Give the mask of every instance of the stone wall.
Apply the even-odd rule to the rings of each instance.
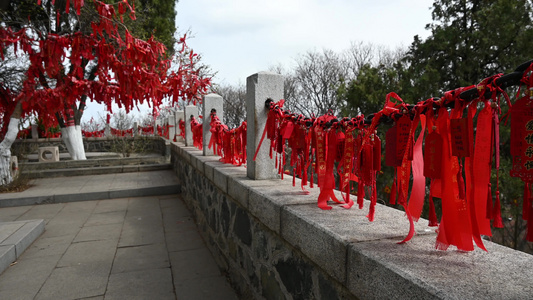
[[[435,251],[435,229],[426,226],[427,220],[420,220],[416,226],[417,235],[410,242],[400,245],[408,230],[408,222],[403,212],[378,204],[374,223],[367,220],[369,201],[361,211],[356,207],[346,210],[337,205],[327,212],[316,207],[318,189],[311,189],[309,194],[302,193],[297,179],[295,188],[289,175],[287,179],[252,180],[248,178],[246,168],[223,164],[215,156],[202,156],[202,151],[177,143],[171,143],[171,160],[181,185],[182,195],[195,217],[205,241],[216,258],[220,268],[226,272],[235,288],[241,293],[243,299],[478,299],[529,299],[533,293],[533,256],[485,241],[488,253],[479,249],[466,253],[450,249],[446,251]]]
[[[168,154],[165,139],[157,136],[141,136],[139,137],[99,137],[83,138],[84,147],[86,152],[115,152],[121,146],[118,144],[130,144],[134,141],[143,140],[143,151],[149,153],[158,153],[162,155]],[[12,146],[12,152],[15,154],[32,154],[37,153],[39,147],[56,146],[59,148],[60,153],[64,153],[68,152],[66,147],[61,138],[41,138],[36,140],[30,139],[17,139]]]

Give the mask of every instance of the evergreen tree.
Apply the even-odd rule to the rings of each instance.
[[[440,96],[445,91],[477,83],[488,76],[503,72],[510,72],[521,63],[531,59],[531,48],[533,44],[532,5],[530,0],[518,0],[514,1],[502,0],[436,0],[433,5],[432,17],[433,22],[426,25],[426,29],[431,30],[431,35],[425,40],[415,37],[404,60],[409,66],[409,82],[412,86],[412,97],[418,100],[424,100],[431,96]]]

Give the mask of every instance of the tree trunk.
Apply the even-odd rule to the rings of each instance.
[[[85,152],[83,142],[81,129],[81,125],[75,125],[71,126],[62,127],[61,130],[62,138],[67,148],[72,160],[86,160]]]
[[[7,185],[13,181],[11,166],[11,152],[10,150],[11,146],[15,140],[18,133],[18,126],[20,119],[16,118],[11,118],[8,127],[4,140],[0,144],[0,185]]]

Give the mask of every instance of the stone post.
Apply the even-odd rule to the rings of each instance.
[[[246,103],[247,121],[247,176],[252,179],[269,179],[278,178],[275,166],[275,161],[269,157],[269,146],[270,141],[265,140],[263,143],[255,161],[253,161],[254,155],[263,133],[267,118],[268,111],[265,107],[265,101],[269,98],[277,102],[284,97],[284,79],[282,75],[269,72],[260,72],[247,77]]]
[[[191,120],[191,116],[193,116],[198,119],[198,109],[195,105],[190,105],[185,107],[184,116],[185,114],[185,129],[186,127],[185,134],[185,145],[189,147],[193,147],[193,138],[190,121]]]
[[[104,136],[107,137],[111,137],[111,135],[110,124],[106,124],[105,127],[104,132]]]
[[[173,113],[170,114],[168,118],[169,132],[169,139],[171,142],[174,141],[175,136],[176,134],[175,117]]]
[[[203,114],[204,118],[203,123],[203,156],[210,156],[215,155],[214,151],[214,147],[208,149],[209,144],[211,137],[210,127],[211,117],[211,112],[214,108],[219,119],[223,122],[223,98],[219,95],[213,93],[203,96]]]
[[[154,136],[159,136],[158,126],[159,126],[163,125],[161,124],[161,120],[160,119],[156,119],[155,121],[154,130]]]
[[[175,118],[176,122],[176,125],[175,123],[176,129],[176,133],[179,135],[181,132],[179,128],[179,124],[181,120],[185,120],[185,114],[183,110],[179,110],[175,112],[176,116]],[[182,142],[184,142],[184,139],[180,136],[178,136],[177,139],[177,141]]]
[[[39,137],[38,129],[38,125],[36,124],[31,124],[31,129],[32,139],[37,140]]]
[[[135,137],[139,135],[139,131],[138,124],[139,123],[135,122],[133,124],[132,136]]]

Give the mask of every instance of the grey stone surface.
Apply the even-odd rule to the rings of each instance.
[[[56,254],[45,259],[41,257],[36,257],[32,258],[26,257],[26,252],[18,261],[17,263],[9,267],[0,277],[0,298],[5,299],[34,299],[37,294],[52,272],[61,256],[61,254]]]
[[[211,137],[210,127],[211,120],[210,116],[212,108],[216,110],[216,114],[222,123],[223,121],[224,112],[223,109],[223,98],[219,95],[213,93],[203,96],[203,106],[202,115],[204,116],[203,129],[203,156],[210,156],[215,155],[213,146],[210,150],[208,147]]]
[[[57,267],[88,266],[99,264],[110,269],[115,255],[117,240],[99,240],[97,241],[75,242],[71,244],[63,255],[60,261],[58,262]]]
[[[285,184],[280,180],[270,180],[263,186],[256,186],[249,191],[249,203],[248,207],[251,214],[252,214],[260,220],[268,227],[275,232],[280,233],[282,220],[281,215],[282,208],[287,205],[306,203],[316,203],[316,195],[307,195],[302,191],[289,185]]]
[[[346,267],[347,247],[349,242],[359,242],[386,239],[393,243],[394,238],[398,243],[407,235],[409,228],[409,223],[403,212],[381,205],[376,206],[376,216],[374,222],[369,222],[367,218],[369,201],[365,201],[365,209],[361,210],[355,207],[345,209],[337,205],[331,210],[321,210],[315,205],[293,205],[284,207],[281,216],[281,235],[294,246],[299,248],[305,254],[320,265],[332,276],[341,282],[345,282],[346,274]],[[418,223],[415,228],[418,234],[431,234],[435,230]]]
[[[225,193],[229,192],[228,191],[228,178],[235,176],[240,176],[244,175],[245,169],[244,167],[240,167],[229,164],[223,164],[214,168],[213,175],[213,181],[217,187]]]
[[[183,280],[203,278],[207,277],[220,276],[221,274],[214,261],[211,254],[207,248],[203,248],[199,249],[187,250],[172,252],[169,253],[170,261],[172,265],[174,280],[178,282]]]
[[[193,266],[192,261],[196,261],[199,268],[199,274],[211,274],[209,270],[219,271],[199,234],[191,214],[178,195],[161,196],[29,206],[23,210],[10,209],[5,213],[0,208],[0,214],[8,215],[16,222],[25,218],[45,218],[46,232],[33,243],[16,262],[0,275],[0,299],[168,299],[204,299],[206,295],[224,295],[224,299],[236,299],[235,293],[220,281],[226,279],[218,272],[212,279],[208,294],[194,281],[173,281],[173,267],[182,266],[182,271]],[[173,254],[174,260],[172,267],[170,263],[169,252]],[[176,261],[180,257],[188,262]],[[118,247],[119,237],[123,247]],[[181,256],[176,254],[181,252],[188,254]]]
[[[0,222],[8,222],[13,221],[21,215],[22,215],[27,212],[31,208],[27,206],[20,206],[18,207],[9,207],[0,209]]]
[[[94,225],[84,226],[79,232],[74,241],[75,242],[102,241],[105,240],[114,240],[116,243],[119,240],[122,228],[122,223],[117,223],[113,224]]]
[[[269,141],[264,141],[255,161],[253,160],[255,152],[263,133],[267,118],[268,111],[265,108],[265,101],[269,98],[277,102],[284,97],[284,79],[281,75],[269,72],[259,72],[248,77],[246,82],[247,88],[246,96],[247,118],[247,173],[249,178],[256,179],[269,179],[276,178],[275,163],[269,156]]]
[[[166,245],[164,244],[154,244],[131,247],[118,248],[116,254],[111,273],[120,273],[153,269],[168,268],[170,267]]]
[[[15,247],[14,245],[0,245],[0,272],[2,272],[7,269],[10,265],[12,262],[16,261],[17,257]]]
[[[205,277],[192,279],[188,279],[179,281],[175,281],[176,293],[183,296],[183,299],[212,299],[237,300],[235,293],[227,281],[225,277],[221,276],[209,277]]]
[[[221,165],[222,163],[218,161],[215,161],[211,162],[206,162],[204,166],[204,173],[206,178],[212,182],[214,182],[214,171],[215,167]]]
[[[4,236],[4,240],[0,241],[0,245],[13,245],[15,248],[15,254],[17,258],[44,232],[45,225],[44,220],[40,219],[41,220],[16,221],[12,223],[19,225],[20,223],[21,226],[17,228],[9,228],[7,232],[12,233],[7,236]],[[2,226],[0,226],[0,232],[3,231]]]
[[[206,171],[205,170],[205,166],[207,163],[211,163],[213,162],[215,163],[219,162],[220,157],[214,156],[202,156],[198,157],[196,169],[201,173],[199,174],[205,175]],[[211,168],[211,179],[213,175],[212,173],[213,171]]]
[[[105,298],[106,299],[115,299],[119,300],[126,299],[176,299],[174,292],[174,290],[170,268],[161,268],[157,269],[152,269],[122,273],[115,273],[110,276]],[[187,299],[180,294],[179,299]],[[196,291],[195,296],[199,295]],[[188,286],[189,290],[192,287]]]
[[[514,299],[530,299],[533,294],[533,287],[530,282],[533,275],[533,260],[531,255],[519,252],[489,242],[485,242],[488,252],[478,250],[471,252],[462,252],[451,249],[447,251],[438,251],[432,248],[435,242],[434,236],[420,236],[408,243],[401,245],[385,240],[351,244],[348,259],[348,287],[357,296],[372,299]],[[373,280],[380,277],[379,281]]]
[[[77,299],[97,296],[105,294],[110,266],[100,264],[73,266],[54,269],[34,299]]]
[[[167,241],[167,248],[169,252],[182,251],[187,250],[191,250],[205,248],[205,244],[198,232],[188,229],[190,230],[182,231],[183,232],[176,231],[168,233],[165,233],[165,237]],[[196,226],[192,220],[190,222],[191,226]]]
[[[193,147],[193,139],[190,121],[191,120],[191,116],[194,116],[197,120],[198,118],[198,109],[196,106],[192,105],[187,105],[189,106],[186,106],[184,111],[185,115],[185,126],[186,130],[185,135],[185,145],[189,147]]]
[[[55,256],[59,254],[63,255],[72,243],[76,236],[75,232],[74,234],[58,235],[53,236],[49,237],[42,236],[31,245],[26,251],[23,255],[23,258],[26,259],[41,258],[45,257],[47,258],[42,260],[47,260],[51,257]],[[57,263],[57,260],[54,264],[54,267]]]
[[[168,117],[169,133],[169,138],[171,141],[175,138],[177,131],[175,116],[172,112]]]

